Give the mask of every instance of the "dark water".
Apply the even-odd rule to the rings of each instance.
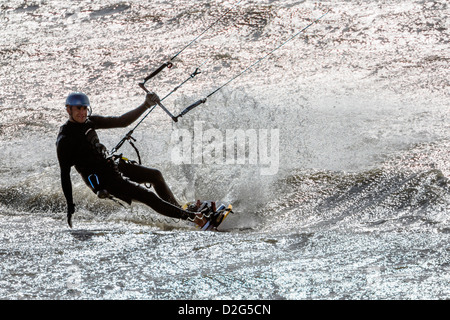
[[[378,1],[366,3],[340,1],[313,3],[293,1],[245,1],[233,8],[234,2],[186,1],[119,2],[8,1],[0,4],[0,147],[0,298],[11,299],[449,299],[449,205],[450,144],[449,135],[449,9],[446,1]],[[73,230],[67,227],[54,143],[59,127],[66,119],[63,103],[68,93],[76,90],[88,93],[95,113],[118,115],[142,103],[145,94],[136,84],[187,44],[231,7],[232,11],[174,61],[175,66],[146,85],[163,97],[201,65],[202,73],[164,101],[166,106],[175,113],[213,91],[330,8],[325,18],[219,92],[174,125],[161,109],[155,109],[134,134],[144,163],[160,169],[181,202],[196,199],[222,199],[233,203],[235,210],[218,233],[199,232],[191,225],[165,218],[138,204],[124,208],[114,202],[97,199],[73,172],[74,196],[77,207]],[[111,149],[126,132],[126,128],[98,132],[102,141]],[[226,134],[241,132],[247,138],[233,145]],[[121,152],[130,157],[136,157],[132,148],[125,144]]]

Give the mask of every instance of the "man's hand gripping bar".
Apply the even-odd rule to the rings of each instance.
[[[157,104],[171,117],[174,122],[176,122],[178,121],[177,117],[174,116],[161,102],[162,101],[157,102]],[[147,93],[151,92],[145,87],[145,82],[143,83],[139,83],[139,86]]]

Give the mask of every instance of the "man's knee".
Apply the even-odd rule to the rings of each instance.
[[[153,174],[153,176],[156,181],[163,182],[164,180],[163,176],[161,172],[162,171],[160,171],[156,169],[152,169],[153,171],[152,176]]]

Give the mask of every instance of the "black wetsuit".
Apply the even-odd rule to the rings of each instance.
[[[135,121],[147,108],[143,105],[119,117],[90,116],[86,122],[82,124],[68,121],[61,127],[56,143],[58,160],[60,165],[62,187],[68,206],[73,206],[72,187],[70,173],[72,165],[78,171],[87,185],[93,189],[87,178],[93,174],[97,176],[102,189],[106,190],[112,195],[130,204],[134,200],[145,203],[157,212],[170,217],[183,219],[194,218],[196,214],[181,209],[164,180],[160,171],[142,166],[121,161],[118,165],[104,156],[105,147],[99,141],[96,129],[101,129],[125,127]],[[158,196],[150,190],[133,182],[142,183],[147,182],[152,184]]]

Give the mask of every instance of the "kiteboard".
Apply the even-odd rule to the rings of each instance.
[[[202,201],[198,200],[194,202],[189,202],[183,205],[182,208],[189,211],[196,212],[202,212],[208,219],[207,223],[200,229],[203,231],[218,231],[218,228],[232,211],[232,205],[230,204],[223,203],[220,201]]]

